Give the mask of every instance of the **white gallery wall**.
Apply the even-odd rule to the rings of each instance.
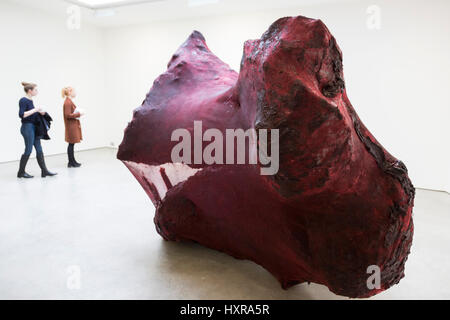
[[[448,166],[450,159],[449,137],[450,101],[446,98],[450,87],[450,62],[447,55],[450,50],[450,20],[446,16],[450,9],[450,2],[445,0],[319,1],[293,1],[290,7],[260,11],[257,6],[251,11],[185,18],[170,19],[170,14],[159,20],[127,26],[107,27],[95,27],[85,22],[80,30],[74,32],[65,29],[65,17],[0,3],[0,38],[2,42],[0,82],[0,104],[7,120],[0,128],[0,161],[17,160],[23,148],[17,115],[17,101],[22,95],[20,80],[33,81],[40,85],[39,105],[46,106],[56,120],[51,133],[53,139],[43,145],[48,154],[65,152],[62,117],[62,100],[59,95],[60,87],[67,84],[77,87],[79,92],[78,105],[89,112],[82,124],[86,139],[78,149],[120,144],[124,129],[132,116],[132,110],[141,104],[155,79],[166,70],[166,66],[172,55],[194,29],[202,32],[211,50],[238,72],[244,40],[258,38],[279,17],[301,15],[321,19],[335,36],[344,56],[344,71],[348,96],[363,121],[384,147],[407,165],[415,187],[450,191],[450,174]],[[366,11],[374,4],[381,10],[380,30],[367,28],[367,21],[372,15]],[[36,36],[26,37],[31,28]],[[114,16],[100,19],[116,19]]]
[[[61,96],[61,88],[70,85],[76,87],[80,93],[75,103],[86,110],[87,115],[82,124],[83,134],[86,138],[76,149],[87,149],[106,145],[108,140],[104,128],[107,121],[105,116],[104,83],[105,62],[102,30],[85,24],[80,30],[69,30],[66,24],[67,18],[65,14],[60,15],[45,13],[35,9],[1,0],[0,5],[0,103],[3,121],[0,127],[0,162],[15,160],[19,159],[24,150],[24,143],[20,131],[21,124],[18,115],[18,100],[25,95],[21,81],[37,83],[40,94],[35,98],[35,106],[42,106],[54,119],[50,133],[51,140],[43,142],[43,149],[46,154],[66,153],[67,146],[64,140],[63,107],[63,100]]]

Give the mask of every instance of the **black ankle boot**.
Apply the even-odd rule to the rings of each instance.
[[[69,159],[68,166],[70,168],[77,168],[81,166],[81,164],[76,161],[74,155],[73,145],[69,145],[68,150],[68,161]]]
[[[29,155],[22,155],[21,160],[20,158],[20,163],[19,170],[17,176],[19,178],[32,178],[34,177],[25,172],[25,168],[29,158]]]
[[[81,166],[81,164],[76,162],[69,162],[68,165],[69,168],[77,168]]]
[[[41,169],[41,174],[42,178],[45,178],[47,176],[54,176],[58,173],[53,173],[49,171],[48,170],[46,166],[43,153],[38,153],[37,156],[37,160],[39,165]]]

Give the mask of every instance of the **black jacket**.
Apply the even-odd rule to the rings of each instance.
[[[40,138],[46,140],[50,140],[50,138],[48,134],[48,130],[50,130],[51,123],[53,120],[49,114],[45,113],[44,115],[38,114],[38,116],[35,125],[35,134],[37,138]]]

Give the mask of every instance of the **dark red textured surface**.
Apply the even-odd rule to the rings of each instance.
[[[368,297],[395,285],[403,276],[405,263],[412,243],[413,228],[412,213],[414,189],[407,175],[406,167],[383,148],[361,122],[347,97],[343,77],[341,52],[330,32],[321,21],[300,17],[278,19],[260,39],[246,42],[239,75],[209,51],[202,34],[194,31],[172,58],[165,73],[156,80],[141,107],[137,108],[127,129],[118,154],[142,185],[156,206],[155,224],[158,232],[165,240],[192,241],[225,252],[237,258],[249,259],[261,265],[274,275],[285,288],[304,282],[322,283],[335,293],[351,297]],[[192,131],[194,120],[202,120],[204,129],[217,128],[224,132],[228,128],[280,129],[280,170],[275,176],[261,176],[258,165],[190,165],[199,170],[183,182],[171,181],[163,165],[171,162],[171,149],[178,142],[171,142],[171,132],[179,127]],[[368,289],[367,284],[367,268],[370,264],[381,267],[381,289]],[[158,190],[149,168],[156,168],[168,191],[162,194]]]

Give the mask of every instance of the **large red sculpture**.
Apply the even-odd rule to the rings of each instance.
[[[368,297],[388,288],[403,278],[405,262],[411,246],[413,232],[412,209],[415,190],[408,177],[406,167],[383,148],[361,122],[346,95],[342,66],[342,54],[333,37],[321,21],[300,16],[278,19],[260,39],[245,42],[240,74],[232,70],[209,50],[202,35],[194,31],[172,58],[166,72],[157,79],[142,105],[134,111],[133,119],[127,128],[118,155],[144,188],[156,207],[155,225],[158,232],[165,240],[193,241],[239,258],[252,260],[271,272],[285,288],[304,282],[322,283],[335,293],[351,297]],[[195,121],[202,121],[202,130],[216,128],[225,135],[226,129],[279,129],[279,171],[274,175],[261,175],[261,164],[239,164],[172,163],[171,153],[179,141],[171,141],[173,131],[183,127],[195,136]],[[381,269],[380,287],[368,286],[369,266],[375,266]],[[200,147],[204,148],[210,143],[203,141]]]

